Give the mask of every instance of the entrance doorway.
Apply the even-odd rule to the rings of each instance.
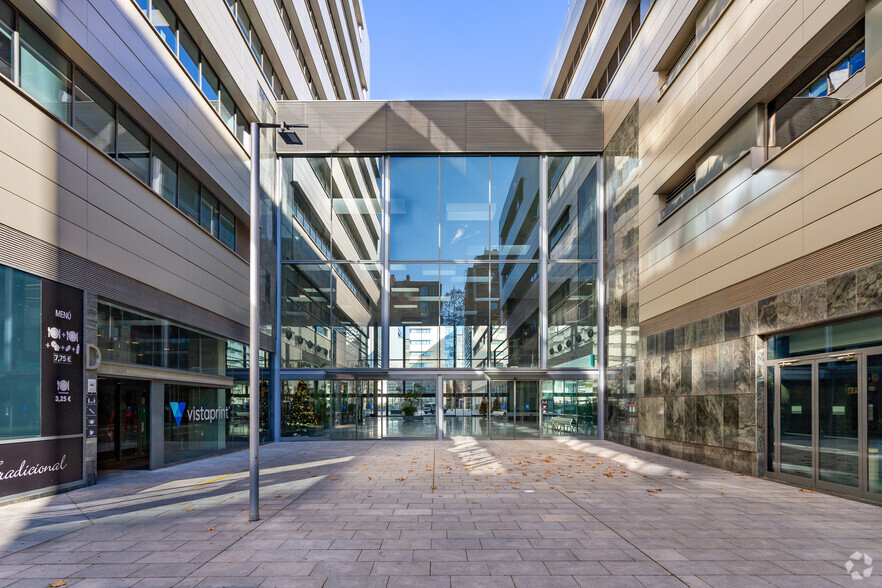
[[[112,378],[98,378],[98,436],[98,469],[149,469],[149,422],[150,381]]]
[[[769,466],[770,476],[801,485],[878,500],[882,500],[882,398],[882,349],[875,349],[823,355],[776,362],[770,365],[774,381],[772,409],[774,418],[769,422],[775,448]]]

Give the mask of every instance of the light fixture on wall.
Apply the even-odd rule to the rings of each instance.
[[[308,128],[308,124],[291,124],[283,122],[279,129],[279,135],[286,144],[291,145],[303,145],[303,142],[294,129],[299,128]]]

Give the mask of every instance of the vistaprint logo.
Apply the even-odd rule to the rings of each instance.
[[[185,411],[186,402],[169,402],[177,426],[179,426],[185,412],[190,422],[204,421],[208,422],[212,422],[219,419],[226,420],[229,418],[229,407],[216,409],[217,408],[192,408]]]
[[[177,426],[179,426],[183,415],[186,402],[169,402]]]
[[[873,570],[873,559],[867,554],[855,551],[844,564],[847,574],[848,572],[853,580],[862,580],[870,577]]]

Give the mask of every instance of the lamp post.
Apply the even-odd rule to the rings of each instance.
[[[259,425],[260,413],[259,400],[260,370],[259,359],[260,325],[259,305],[260,251],[260,130],[268,128],[280,129],[280,135],[286,144],[303,144],[293,128],[307,128],[305,124],[290,125],[284,124],[252,122],[250,127],[251,137],[250,215],[249,280],[250,284],[249,381],[249,521],[259,521]]]

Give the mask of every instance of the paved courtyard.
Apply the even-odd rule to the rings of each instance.
[[[248,523],[247,453],[241,452],[151,472],[125,472],[103,475],[98,485],[65,494],[0,508],[0,586],[180,586],[325,586],[513,587],[583,586],[882,586],[882,563],[869,579],[853,580],[844,565],[855,551],[882,561],[882,508],[637,451],[607,442],[561,441],[497,442],[460,438],[442,442],[365,441],[285,443],[262,447],[262,520]],[[867,567],[862,558],[851,569],[862,573]]]

